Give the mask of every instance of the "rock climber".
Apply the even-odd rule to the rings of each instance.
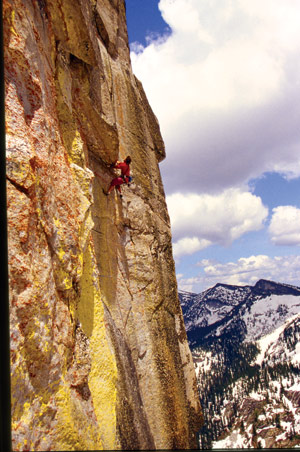
[[[103,192],[106,196],[112,191],[114,187],[119,191],[120,195],[120,197],[122,197],[121,190],[120,186],[125,183],[129,184],[131,180],[130,171],[131,156],[127,156],[125,160],[122,162],[117,161],[111,166],[116,169],[121,169],[121,174],[120,176],[113,179],[110,184],[108,191],[103,190]]]

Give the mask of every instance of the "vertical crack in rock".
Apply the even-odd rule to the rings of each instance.
[[[118,434],[121,447],[121,450],[148,449],[155,449],[155,443],[149,425],[143,404],[139,386],[139,382],[136,367],[133,360],[131,351],[122,332],[117,327],[108,309],[106,307],[105,316],[107,321],[108,329],[115,353],[118,367],[118,386],[119,388],[117,402],[117,418]]]
[[[203,421],[197,390],[195,373],[188,345],[178,298],[171,242],[170,223],[158,164],[166,155],[157,120],[149,105],[142,85],[132,73],[129,51],[124,0],[3,0],[5,81],[8,232],[11,336],[12,434],[14,450],[188,449],[197,447],[196,435]],[[130,187],[122,186],[123,199],[115,191],[105,197],[103,191],[118,173],[109,166],[118,159],[122,160],[131,155],[133,182]]]

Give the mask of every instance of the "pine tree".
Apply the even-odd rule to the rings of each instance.
[[[266,403],[268,404],[270,401],[269,394],[269,390],[267,390],[266,395]]]
[[[276,428],[281,428],[280,417],[279,413],[276,413],[275,418],[275,422]]]
[[[241,423],[241,427],[239,428],[241,428],[241,432],[244,433],[245,431],[244,421],[242,419]]]
[[[280,400],[282,400],[282,397],[285,391],[283,385],[281,381],[280,388],[279,392]]]

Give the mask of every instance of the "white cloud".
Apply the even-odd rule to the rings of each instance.
[[[254,231],[261,229],[268,214],[268,210],[262,203],[260,198],[250,193],[242,191],[238,189],[229,189],[218,195],[200,195],[193,193],[185,194],[177,193],[167,196],[167,203],[171,221],[172,233],[174,243],[174,256],[178,257],[184,254],[190,254],[206,247],[212,244],[228,245],[247,232]]]
[[[276,245],[282,245],[295,246],[300,245],[300,209],[293,206],[279,206],[274,208],[272,218],[269,227],[269,233],[271,237],[271,241]]]
[[[212,244],[212,242],[208,240],[204,239],[201,240],[197,237],[184,237],[176,242],[173,246],[173,254],[175,259],[178,258],[183,255],[192,254],[198,251],[207,247]]]
[[[134,71],[143,84],[151,105],[159,120],[166,145],[167,158],[161,165],[166,193],[178,191],[178,180],[183,191],[200,191],[211,192],[238,185],[267,171],[277,170],[296,176],[300,174],[300,161],[299,157],[300,129],[298,123],[300,104],[297,100],[300,84],[300,2],[293,0],[214,0],[207,1],[190,0],[160,0],[159,7],[164,19],[172,29],[172,34],[161,39],[150,41],[147,47],[131,54]]]
[[[295,255],[289,256],[271,257],[264,255],[256,255],[258,256],[243,257],[234,262],[221,263],[208,260],[203,260],[197,264],[203,270],[198,276],[191,278],[185,278],[182,274],[178,276],[178,284],[180,289],[195,292],[200,292],[218,283],[222,283],[236,285],[253,285],[261,278],[290,284],[300,286],[300,256]]]

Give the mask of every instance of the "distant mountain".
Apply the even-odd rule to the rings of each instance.
[[[252,448],[293,447],[300,444],[300,288],[265,280],[260,280],[253,286],[236,286],[219,284],[200,294],[184,292],[179,293],[189,341],[196,369],[200,397],[205,418],[205,423],[200,433],[199,439],[201,448]]]
[[[255,340],[273,330],[282,324],[284,320],[300,312],[300,288],[261,279],[253,286],[238,286],[222,284],[217,284],[199,295],[186,292],[178,292],[184,317],[189,342],[192,349],[207,342],[210,337],[221,336],[233,330],[239,333],[239,339],[245,340]]]

